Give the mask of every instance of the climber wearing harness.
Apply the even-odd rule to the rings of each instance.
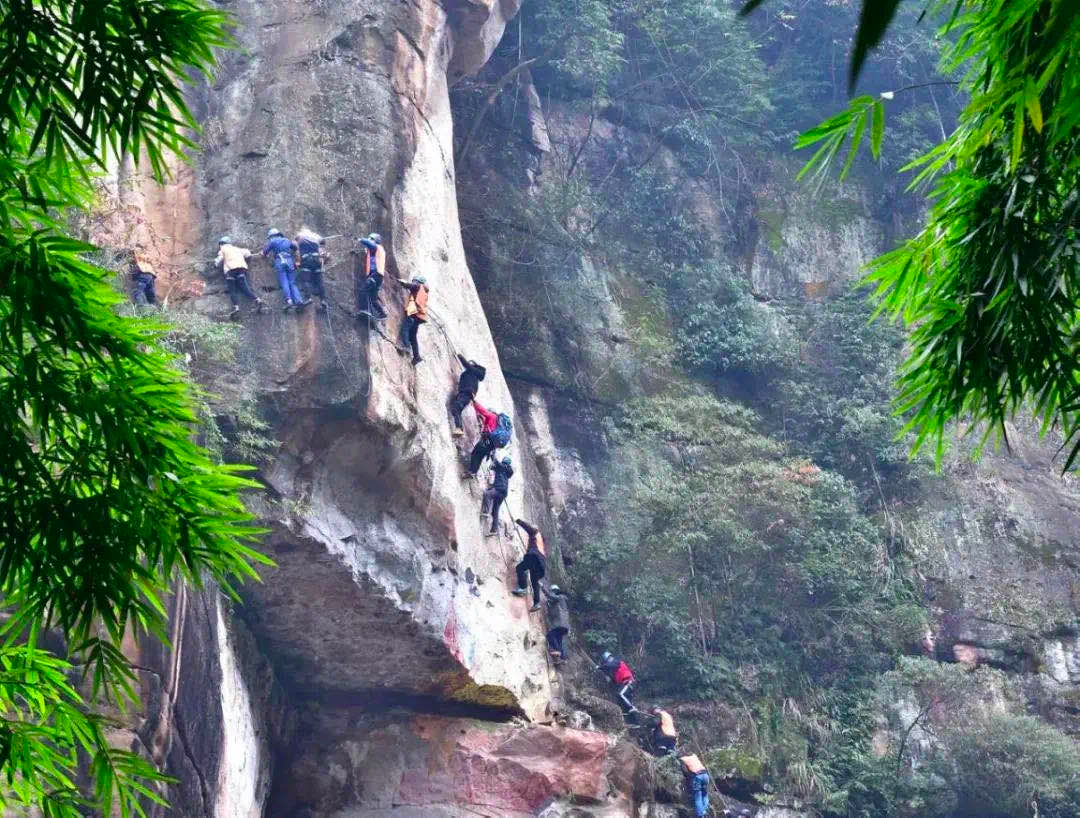
[[[486,409],[474,399],[473,405],[481,425],[481,436],[472,451],[467,476],[475,477],[485,457],[493,456],[495,449],[505,447],[509,443],[512,432],[512,422],[509,416],[504,413],[497,414]]]
[[[492,486],[485,491],[482,503],[482,514],[486,516],[490,509],[491,523],[490,530],[486,536],[495,536],[498,532],[499,515],[500,509],[508,493],[508,483],[513,471],[511,458],[507,456],[493,466],[492,470],[493,480]]]
[[[476,396],[480,383],[486,375],[486,368],[473,361],[466,359],[458,353],[457,357],[464,369],[459,378],[457,395],[451,401],[450,409],[454,424],[453,436],[459,437],[464,435],[461,413]]]
[[[300,258],[300,270],[305,276],[309,283],[310,292],[319,298],[319,311],[326,311],[328,307],[323,279],[323,265],[326,258],[323,249],[325,242],[325,238],[306,227],[302,227],[295,238]]]
[[[552,584],[549,590],[546,586],[540,586],[547,602],[547,614],[548,624],[547,639],[549,646],[549,653],[556,662],[562,661],[565,657],[563,642],[564,637],[568,634],[570,622],[568,609],[567,596],[558,585]]]
[[[156,295],[155,288],[156,274],[152,265],[133,251],[129,267],[129,272],[135,284],[134,299],[136,303],[156,304]]]
[[[527,592],[525,574],[529,574],[533,596],[533,604],[529,611],[535,611],[540,609],[540,580],[545,576],[546,568],[545,545],[542,535],[537,528],[521,519],[516,519],[516,524],[526,531],[529,537],[527,548],[524,557],[515,567],[517,582],[517,588],[511,592],[516,596],[524,596]]]
[[[691,754],[679,758],[692,798],[695,811],[696,818],[705,818],[709,808],[709,776],[704,766],[696,754]]]
[[[373,232],[369,236],[359,239],[364,248],[361,252],[361,272],[365,277],[358,293],[358,304],[359,314],[374,320],[385,320],[387,314],[379,299],[379,292],[386,269],[386,254],[381,235]]]
[[[277,228],[271,228],[267,234],[267,242],[262,251],[263,256],[271,259],[285,300],[283,308],[286,311],[302,308],[310,303],[310,299],[305,300],[296,283],[296,273],[294,253],[298,251],[297,244],[286,238]]]
[[[616,687],[616,694],[626,715],[637,712],[632,701],[634,693],[635,679],[631,670],[627,664],[606,650],[602,655],[600,664],[597,669],[604,673]]]
[[[425,277],[415,275],[411,281],[399,280],[399,284],[405,288],[409,293],[406,305],[406,315],[402,328],[402,340],[405,347],[412,346],[412,363],[416,365],[422,361],[420,354],[417,335],[420,325],[427,322],[427,306],[429,291]]]
[[[653,741],[657,754],[661,756],[675,753],[677,741],[677,732],[671,714],[657,706],[652,709]]]
[[[236,320],[240,315],[239,295],[243,295],[256,302],[257,309],[262,310],[263,302],[252,290],[247,279],[248,266],[247,262],[251,255],[250,250],[233,245],[230,236],[224,236],[219,239],[219,249],[214,264],[222,268],[227,290],[232,306],[229,318]]]

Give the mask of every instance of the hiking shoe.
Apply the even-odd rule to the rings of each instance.
[[[531,612],[539,611],[541,609],[541,605],[540,603],[536,603],[530,607],[529,610]]]
[[[241,310],[238,305],[234,305],[229,315],[229,320],[239,320]]]
[[[256,309],[259,314],[264,313],[266,308],[265,302],[260,298],[256,298]]]
[[[461,437],[465,434],[463,429],[455,427],[452,431],[452,437]]]
[[[524,596],[527,592],[527,590],[522,588],[512,589],[511,593],[515,596],[519,596],[517,597]]]
[[[412,363],[414,366],[422,362],[422,357],[417,356],[413,356]]]
[[[328,311],[329,306],[326,300],[321,300],[317,308],[320,312],[324,312],[324,313]]]
[[[490,531],[486,532],[485,537],[490,537],[497,536],[498,532],[497,531],[489,530]]]
[[[292,300],[286,300],[286,301],[282,308],[284,312],[288,312],[293,310],[296,306]]]
[[[312,300],[310,297],[306,299],[302,300],[297,304],[298,309],[302,309],[306,307],[311,304]]]

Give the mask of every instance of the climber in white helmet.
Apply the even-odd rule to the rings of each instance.
[[[259,312],[263,309],[263,302],[251,288],[247,279],[248,269],[248,260],[251,255],[250,250],[233,244],[231,237],[223,235],[218,242],[218,253],[214,263],[222,268],[227,290],[232,306],[229,317],[234,320],[238,319],[240,314],[239,295],[243,295],[249,299],[255,301]]]

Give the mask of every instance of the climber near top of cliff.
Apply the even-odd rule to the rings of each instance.
[[[450,405],[450,409],[454,425],[453,436],[459,437],[464,435],[461,413],[476,396],[478,391],[480,382],[485,378],[486,368],[474,361],[467,359],[457,353],[457,357],[464,369],[459,378],[457,392]]]
[[[405,308],[406,316],[402,326],[402,343],[407,347],[411,345],[412,351],[412,363],[416,365],[422,361],[418,343],[418,330],[421,324],[426,323],[428,317],[427,310],[428,297],[430,291],[423,276],[414,276],[411,281],[399,279],[398,283],[409,292]]]
[[[677,732],[671,714],[657,705],[652,710],[653,741],[657,754],[661,756],[674,753],[676,748],[677,740]]]
[[[267,242],[262,251],[263,256],[271,259],[285,300],[283,308],[286,311],[302,308],[310,303],[310,299],[304,299],[296,283],[296,272],[294,254],[299,251],[296,242],[289,240],[277,228],[271,228],[267,233]]]
[[[468,470],[466,476],[475,477],[485,457],[494,457],[494,451],[498,448],[502,448],[509,444],[513,426],[509,414],[490,412],[474,399],[473,405],[481,425],[481,436],[472,451]]]
[[[638,712],[633,703],[634,688],[636,681],[632,671],[626,662],[616,657],[610,651],[606,651],[602,654],[600,664],[596,669],[605,673],[616,688],[616,695],[624,711],[624,715],[629,715]]]
[[[232,306],[229,317],[234,320],[238,319],[240,314],[239,295],[243,295],[256,302],[256,308],[261,312],[264,306],[263,300],[253,292],[247,279],[248,263],[251,253],[249,249],[235,246],[229,236],[222,236],[218,242],[219,249],[214,264],[222,268],[227,290]]]
[[[140,303],[140,299],[147,304],[156,305],[156,295],[155,288],[156,274],[152,265],[133,250],[129,264],[129,272],[135,284],[134,299],[136,303]]]
[[[548,588],[541,585],[541,590],[546,598],[548,626],[547,637],[550,654],[557,664],[565,658],[565,651],[563,645],[563,639],[568,634],[570,625],[567,596],[558,585],[553,584]]]
[[[679,758],[680,764],[687,780],[694,806],[696,818],[705,818],[709,808],[709,776],[704,765],[696,754],[690,754]]]
[[[379,299],[379,292],[386,269],[386,254],[380,233],[373,232],[366,237],[359,239],[364,250],[351,252],[360,256],[360,264],[359,271],[364,279],[358,290],[358,316],[364,316],[372,320],[385,320],[387,314]]]
[[[546,551],[543,537],[538,528],[521,519],[515,519],[516,524],[526,531],[529,537],[525,555],[515,568],[517,587],[511,592],[516,596],[524,596],[527,592],[525,574],[529,574],[533,595],[533,604],[529,611],[535,611],[540,609],[540,581],[546,574]]]
[[[487,536],[494,536],[498,533],[499,513],[502,504],[507,497],[509,480],[514,475],[511,458],[507,456],[500,462],[495,463],[492,469],[492,485],[484,493],[481,512],[483,516],[487,516],[490,508],[491,526]]]
[[[309,291],[319,298],[318,310],[326,311],[328,307],[323,280],[324,262],[328,257],[323,250],[326,239],[304,225],[297,234],[294,240],[297,246],[300,259],[300,270],[309,283]]]

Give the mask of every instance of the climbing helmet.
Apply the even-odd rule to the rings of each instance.
[[[550,587],[550,592],[553,594],[561,594],[562,592],[560,586],[556,584],[552,584]]]
[[[231,244],[231,238],[228,236],[223,236],[218,241],[218,245]]]
[[[507,456],[502,459],[502,461],[503,465],[508,466],[510,466],[512,462],[511,457]]]
[[[282,235],[281,231],[276,228],[272,228],[267,231],[267,238],[273,238],[271,237]]]
[[[381,234],[373,232],[367,237],[372,241],[377,244],[382,244],[382,239]]]

